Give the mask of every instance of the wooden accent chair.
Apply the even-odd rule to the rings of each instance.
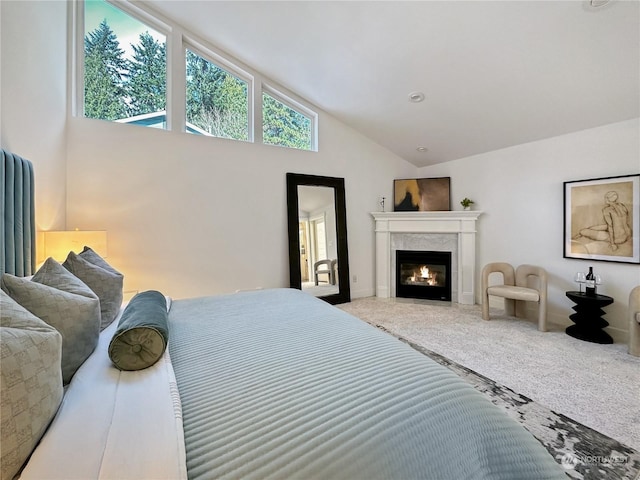
[[[628,314],[629,322],[629,348],[628,350],[629,354],[636,356],[640,356],[640,286],[637,286],[631,290],[629,298]]]
[[[489,295],[498,296],[504,298],[505,314],[522,318],[526,318],[526,302],[536,302],[538,306],[538,331],[547,331],[546,321],[547,311],[547,273],[543,268],[531,265],[521,265],[514,271],[513,267],[507,263],[498,262],[488,264],[483,268],[481,286],[483,298],[482,307],[484,320],[489,320]],[[502,273],[503,283],[498,285],[489,286],[489,277],[491,273]],[[534,277],[536,282],[530,281],[530,277]],[[531,283],[536,283],[535,288]]]

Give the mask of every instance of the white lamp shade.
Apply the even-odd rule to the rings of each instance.
[[[73,231],[44,231],[44,248],[45,258],[51,257],[60,262],[65,260],[70,251],[74,251],[75,253],[79,253],[83,250],[84,246],[88,246],[103,258],[107,256],[107,235],[106,231],[82,231],[77,230]]]

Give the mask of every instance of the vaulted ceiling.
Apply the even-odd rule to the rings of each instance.
[[[588,1],[293,1],[189,1],[153,0],[146,3],[159,12],[327,112],[417,166],[425,166],[640,116],[640,1],[612,1],[597,9]],[[415,104],[408,99],[411,92],[424,92],[424,101]]]

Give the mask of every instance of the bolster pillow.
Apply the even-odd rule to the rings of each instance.
[[[109,356],[115,366],[121,370],[140,370],[151,366],[161,358],[166,348],[168,341],[168,316],[165,296],[158,291],[147,291],[138,294],[133,298],[123,312],[116,331],[108,347]]]

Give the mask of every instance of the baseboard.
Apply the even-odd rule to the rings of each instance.
[[[547,314],[547,322],[563,329],[574,324],[568,317],[567,313],[548,311]],[[629,331],[611,326],[604,329],[613,339],[615,344],[616,343],[628,344],[629,338]],[[537,321],[537,306],[532,305],[528,306],[526,312],[528,321]],[[490,297],[489,302],[490,308],[502,309],[504,308],[503,299],[499,298]]]
[[[352,300],[353,299],[358,298],[363,298],[375,296],[375,289],[371,288],[361,289],[354,289],[352,286],[350,291]]]

